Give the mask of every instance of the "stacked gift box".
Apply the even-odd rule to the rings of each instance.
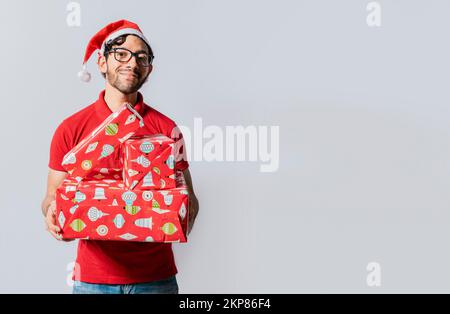
[[[62,164],[69,174],[56,191],[56,217],[64,239],[118,240],[125,241],[158,242],[187,242],[186,234],[188,222],[188,190],[182,171],[175,171],[175,144],[173,140],[161,134],[135,137],[134,133],[143,126],[141,117],[127,104],[109,117],[87,137],[66,154]],[[122,168],[100,168],[96,167],[103,158],[108,158],[118,148],[120,152]]]

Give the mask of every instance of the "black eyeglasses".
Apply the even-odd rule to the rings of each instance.
[[[118,61],[122,63],[125,63],[130,61],[133,56],[136,58],[136,61],[140,66],[147,67],[151,64],[154,58],[154,57],[142,51],[138,52],[133,52],[125,48],[114,48],[108,53],[114,53],[114,58]]]

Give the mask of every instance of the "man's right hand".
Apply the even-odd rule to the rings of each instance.
[[[50,232],[50,233],[55,239],[60,240],[63,238],[59,232],[62,230],[56,225],[56,216],[55,212],[56,208],[56,204],[55,200],[53,200],[47,209],[46,217],[45,218],[46,226],[46,230]]]
[[[60,185],[67,175],[67,173],[60,171],[49,169],[47,184],[47,191],[46,196],[43,201],[41,207],[43,213],[45,217],[46,229],[51,233],[54,238],[58,240],[62,240],[68,242],[75,240],[73,239],[62,239],[61,230],[57,225],[56,218],[56,209],[55,192],[58,186]]]
[[[56,203],[54,199],[50,204],[47,210],[47,213],[45,219],[46,224],[46,228],[54,238],[60,241],[70,242],[74,240],[75,239],[63,239],[61,233],[60,235],[61,230],[56,224]]]

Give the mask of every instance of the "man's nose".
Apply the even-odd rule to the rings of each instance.
[[[136,55],[132,55],[130,60],[128,61],[127,65],[133,68],[133,69],[138,68],[137,57]]]

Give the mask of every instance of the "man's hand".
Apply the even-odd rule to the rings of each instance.
[[[46,230],[50,232],[50,233],[55,239],[59,240],[63,239],[59,232],[61,231],[59,227],[56,224],[56,216],[55,212],[56,208],[56,203],[54,199],[53,202],[52,200],[49,207],[48,207],[45,219],[46,226]]]
[[[46,226],[46,230],[50,232],[50,233],[55,239],[64,241],[66,242],[70,242],[74,240],[75,239],[63,239],[61,233],[60,235],[61,229],[57,226],[56,221],[56,201],[54,200],[52,201],[51,201],[50,205],[47,210],[47,213],[45,219]]]
[[[67,173],[50,169],[49,170],[47,184],[47,191],[46,196],[43,201],[41,206],[43,215],[44,215],[45,219],[46,228],[54,238],[58,240],[62,240],[68,242],[75,240],[73,239],[66,240],[62,238],[61,232],[60,228],[56,225],[56,210],[55,193],[57,188],[65,178],[67,175]]]
[[[191,231],[192,229],[197,215],[199,210],[199,204],[195,194],[191,194],[189,200],[189,218],[187,234],[188,236]]]
[[[188,236],[193,227],[196,218],[199,211],[199,203],[194,192],[194,190],[192,180],[189,169],[185,169],[183,173],[186,183],[188,187],[189,197],[189,220],[188,225],[187,234]]]

